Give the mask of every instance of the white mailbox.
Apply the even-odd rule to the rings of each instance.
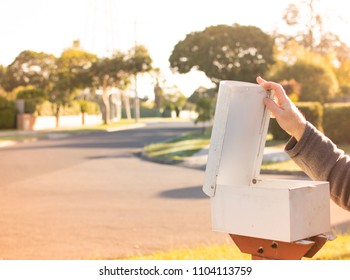
[[[270,96],[270,92],[256,84],[223,80],[220,84],[206,170],[203,189],[206,194],[211,197],[212,215],[212,230],[233,234],[289,242],[296,241],[330,231],[330,204],[329,183],[303,180],[266,180],[259,177],[261,165],[270,115],[263,103],[263,99]]]

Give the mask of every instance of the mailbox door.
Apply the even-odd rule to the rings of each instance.
[[[231,81],[222,81],[220,84],[216,109],[210,145],[203,190],[208,196],[214,196],[216,184],[242,186],[247,186],[251,185],[252,180],[259,175],[269,120],[269,114],[263,103],[263,99],[267,96],[267,91],[256,84]]]

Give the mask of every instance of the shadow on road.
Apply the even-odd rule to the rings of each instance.
[[[113,155],[102,155],[90,156],[86,157],[86,159],[93,160],[105,159],[112,158],[130,158],[135,156],[132,154],[123,154],[115,155],[111,154]]]
[[[202,186],[196,186],[194,187],[189,187],[178,189],[169,190],[161,192],[157,195],[158,197],[170,199],[204,199],[209,198],[203,193],[202,188]]]
[[[2,151],[4,152],[18,150],[35,150],[59,148],[78,149],[110,149],[141,148],[152,143],[162,142],[183,134],[184,133],[198,131],[199,127],[190,127],[186,126],[174,127],[154,127],[150,126],[145,128],[113,132],[108,132],[102,131],[87,133],[81,135],[75,134],[69,135],[65,138],[59,139],[43,139],[37,142],[30,143],[29,145],[16,145]]]

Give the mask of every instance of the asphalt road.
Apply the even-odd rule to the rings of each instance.
[[[226,237],[211,232],[209,202],[200,190],[204,172],[148,162],[132,155],[147,144],[164,140],[182,133],[196,129],[191,123],[169,123],[149,124],[147,128],[107,133],[102,132],[62,139],[40,141],[6,148],[0,150],[0,259],[96,259],[121,258],[132,255],[146,254],[154,251],[223,241]]]
[[[172,123],[155,123],[139,129],[107,133],[102,132],[53,140],[44,140],[32,143],[20,144],[0,150],[0,259],[108,259],[147,254],[156,251],[230,242],[226,234],[211,232],[209,200],[203,194],[201,190],[204,175],[202,171],[144,161],[133,155],[146,144],[160,141],[196,129],[191,123]],[[336,210],[337,222],[344,229],[348,228],[349,217],[336,207],[332,207]]]

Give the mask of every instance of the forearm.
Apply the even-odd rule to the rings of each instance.
[[[350,157],[346,155],[345,156],[343,151],[337,148],[335,144],[309,123],[307,123],[304,133],[298,142],[292,137],[287,144],[285,150],[289,155],[302,169],[308,175],[315,180],[329,181],[330,185],[331,197],[337,204],[350,211]]]

